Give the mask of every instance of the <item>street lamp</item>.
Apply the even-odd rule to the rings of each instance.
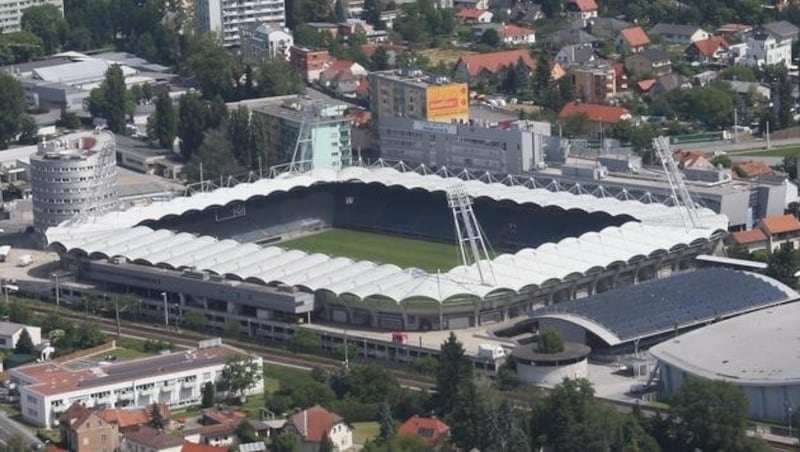
[[[59,277],[58,273],[53,273],[52,272],[51,277],[53,277],[55,281],[55,297],[56,303],[60,308],[60,294]]]
[[[9,302],[9,292],[16,292],[19,290],[18,286],[9,284],[5,281],[2,286],[3,291],[5,296],[5,303],[8,304]]]
[[[168,310],[167,293],[165,292],[161,292],[162,297],[163,299],[164,311],[165,321],[165,325],[166,329],[169,329],[169,317]]]

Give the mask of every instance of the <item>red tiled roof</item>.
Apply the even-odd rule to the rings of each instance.
[[[185,442],[182,447],[181,452],[225,452],[229,451],[227,447],[207,445],[205,444],[200,444],[189,442]]]
[[[637,83],[637,87],[642,93],[647,92],[658,82],[654,79],[645,79],[647,80],[642,80],[638,82]]]
[[[116,424],[120,429],[124,429],[130,427],[143,425],[149,422],[151,418],[151,414],[152,406],[135,409],[104,409],[97,412],[98,417],[109,423]],[[163,418],[168,419],[171,415],[169,407],[165,404],[159,404],[159,410]]]
[[[247,417],[245,413],[241,411],[237,410],[227,410],[211,409],[207,409],[203,411],[203,417],[207,419],[216,423],[223,423],[238,422]]]
[[[575,4],[578,10],[582,12],[594,11],[598,10],[598,6],[595,0],[572,0],[571,3]]]
[[[686,150],[678,150],[673,152],[673,157],[681,166],[686,168],[694,166],[697,164],[698,160],[703,159],[702,161],[706,160],[706,154],[698,151]]]
[[[477,19],[488,11],[472,8],[466,8],[459,10],[456,14],[456,16],[462,19]]]
[[[127,440],[140,445],[157,449],[176,447],[182,445],[184,442],[183,437],[170,434],[163,431],[160,431],[148,426],[142,426],[139,430],[127,433],[124,436]]]
[[[734,169],[744,173],[743,176],[747,178],[759,176],[772,173],[772,169],[767,163],[760,161],[750,161],[748,162],[738,162],[734,164]]]
[[[66,409],[58,418],[60,422],[68,424],[70,428],[75,429],[84,423],[92,414],[91,410],[90,410],[78,402],[75,402]]]
[[[787,215],[774,216],[762,218],[760,222],[770,234],[778,234],[782,233],[800,231],[800,222],[797,218],[790,214],[785,214]]]
[[[535,68],[536,64],[535,60],[531,57],[529,50],[525,49],[511,50],[479,54],[465,55],[460,58],[458,65],[465,65],[466,69],[470,76],[476,76],[485,70],[493,74],[500,70],[517,64],[521,58],[525,65],[531,69]]]
[[[645,32],[641,27],[637,26],[621,30],[621,36],[630,47],[641,47],[650,44],[649,38]]]
[[[344,419],[340,416],[331,412],[318,405],[316,405],[306,410],[299,412],[292,416],[289,421],[300,434],[305,441],[312,442],[320,442],[324,433],[329,431],[335,425]]]
[[[767,238],[763,231],[759,229],[753,229],[745,231],[740,231],[732,233],[732,237],[735,242],[741,244],[747,244],[754,243],[767,240]]]
[[[369,91],[369,85],[370,87],[369,80],[366,78],[362,78],[356,90],[359,93],[363,94],[367,94]]]
[[[511,24],[503,26],[500,30],[498,34],[502,37],[517,36],[526,36],[536,33],[533,29],[522,27]]]
[[[595,122],[601,122],[609,124],[614,124],[620,121],[624,115],[629,114],[628,110],[624,108],[597,104],[593,104],[574,102],[570,102],[564,106],[558,116],[563,119],[576,114],[586,114],[589,120]]]
[[[399,435],[417,436],[424,440],[427,446],[439,440],[442,436],[447,435],[450,431],[450,427],[440,420],[434,417],[431,418],[415,415],[402,423],[398,430]]]
[[[716,31],[718,33],[745,33],[753,29],[751,25],[732,23],[728,23],[730,24],[725,24],[719,27]]]
[[[713,36],[703,40],[695,41],[690,47],[695,47],[700,54],[707,57],[710,57],[714,55],[720,47],[728,49],[729,45],[723,37],[719,36]]]
[[[336,60],[329,63],[328,70],[337,72],[342,71],[349,71],[355,63],[353,61],[343,60]]]

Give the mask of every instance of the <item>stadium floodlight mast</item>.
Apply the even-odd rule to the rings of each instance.
[[[692,199],[681,173],[674,159],[668,138],[664,136],[660,136],[653,139],[653,147],[657,154],[662,164],[671,190],[674,203],[680,214],[682,220],[686,229],[689,229],[701,227],[697,212],[696,205]]]
[[[472,201],[463,184],[457,184],[447,190],[448,205],[452,211],[457,241],[462,263],[465,267],[474,264],[479,274],[480,282],[485,285],[493,285],[496,281],[490,258],[482,231],[472,208]]]

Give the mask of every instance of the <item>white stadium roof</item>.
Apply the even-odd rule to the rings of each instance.
[[[727,380],[737,385],[782,386],[800,383],[800,356],[797,352],[797,345],[800,335],[796,322],[800,315],[800,301],[787,304],[772,307],[725,320],[682,335],[653,347],[649,351],[655,358],[693,375],[710,379]]]
[[[643,257],[711,239],[717,231],[727,229],[727,218],[704,208],[698,211],[703,228],[685,229],[678,207],[550,191],[542,189],[399,171],[389,168],[372,169],[353,167],[341,171],[319,171],[256,181],[105,215],[80,222],[67,222],[46,232],[48,242],[67,251],[82,252],[93,257],[124,257],[133,262],[177,269],[194,267],[232,278],[267,284],[283,284],[302,287],[312,291],[326,290],[338,295],[348,294],[362,299],[371,296],[383,296],[399,302],[412,298],[422,297],[443,302],[454,297],[473,296],[481,298],[489,294],[504,291],[518,291]],[[141,223],[267,195],[322,183],[336,182],[372,183],[431,191],[444,191],[459,184],[474,198],[483,197],[591,213],[602,212],[612,215],[626,215],[638,220],[530,249],[497,256],[492,263],[495,283],[489,285],[481,284],[476,265],[460,266],[440,275],[430,274],[418,269],[402,269],[395,266],[281,249],[162,230],[155,231]]]

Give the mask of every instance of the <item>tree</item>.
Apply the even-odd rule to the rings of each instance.
[[[246,398],[245,391],[258,383],[259,379],[263,378],[260,367],[254,358],[243,354],[235,354],[227,359],[226,363],[222,371],[222,379],[227,383],[228,389],[233,395],[237,395],[243,402]]]
[[[305,91],[305,86],[301,78],[297,76],[286,61],[279,59],[270,59],[261,64],[258,69],[256,74],[257,88],[258,95],[262,97],[267,97],[297,94],[303,94]]]
[[[19,133],[21,125],[21,118],[26,115],[26,107],[24,91],[19,81],[3,71],[0,75],[0,149],[6,149],[13,138]]]
[[[783,158],[781,167],[787,174],[791,180],[796,180],[798,177],[798,173],[797,160],[796,156],[787,156]]]
[[[379,423],[380,425],[378,440],[380,443],[385,444],[389,442],[393,439],[395,434],[394,421],[392,416],[391,407],[387,399],[385,400],[381,407]]]
[[[30,308],[26,305],[19,301],[12,301],[9,307],[8,312],[9,319],[11,322],[28,325],[32,323],[34,319],[33,313]]]
[[[194,311],[190,311],[185,313],[184,318],[184,322],[187,328],[196,331],[203,331],[207,325],[207,320],[204,314],[200,312]]]
[[[34,118],[28,114],[24,114],[20,119],[20,127],[18,141],[19,144],[30,145],[36,144],[38,140],[38,126]]]
[[[327,431],[324,431],[321,438],[319,447],[317,452],[335,452],[336,449]]]
[[[213,407],[216,399],[216,390],[215,385],[211,382],[205,382],[201,388],[201,408],[208,408]]]
[[[364,5],[364,19],[368,24],[372,25],[377,29],[383,29],[386,27],[380,19],[382,7],[382,2],[379,0],[365,0]]]
[[[711,164],[724,168],[731,168],[732,162],[729,156],[722,154],[718,154],[711,158],[710,161]]]
[[[60,9],[53,4],[46,3],[44,4],[31,6],[24,9],[20,22],[22,30],[32,33],[39,37],[42,41],[44,52],[50,54],[57,52],[60,48],[63,41],[63,37],[66,33],[67,25],[62,16]]]
[[[546,328],[540,331],[537,346],[537,350],[539,353],[550,354],[560,353],[564,351],[564,344],[563,340],[555,330],[548,328]]]
[[[800,268],[800,255],[791,248],[788,244],[784,244],[779,248],[773,251],[768,257],[766,274],[771,277],[794,288],[797,280],[794,275]]]
[[[37,356],[38,352],[27,329],[28,328],[23,328],[18,339],[14,349],[14,353],[21,354],[25,354]]]
[[[389,56],[387,51],[385,47],[379,46],[374,52],[370,58],[369,66],[372,71],[380,71],[389,69]]]
[[[531,450],[528,440],[523,430],[518,421],[519,416],[514,412],[513,408],[506,398],[493,413],[496,432],[493,436],[495,441],[493,445],[487,450],[500,452],[507,451],[514,451],[525,452]]]
[[[479,391],[473,380],[468,380],[459,386],[450,403],[452,408],[448,412],[447,421],[451,429],[452,441],[462,450],[470,450],[474,448],[485,451],[495,443],[493,424],[485,421],[491,418],[491,409],[485,392]]]
[[[481,43],[493,48],[497,48],[501,43],[501,39],[499,34],[497,30],[490,28],[485,31],[481,36]]]
[[[498,389],[503,390],[507,390],[514,389],[520,386],[522,383],[516,371],[516,364],[512,357],[507,357],[503,364],[498,368],[495,383]]]
[[[206,128],[206,106],[202,99],[195,93],[187,93],[180,98],[178,114],[179,118],[177,131],[181,142],[180,150],[184,161],[188,162],[203,142],[204,135],[203,133]]]
[[[235,63],[231,55],[211,37],[202,39],[192,51],[186,62],[186,70],[195,76],[203,98],[210,99],[220,97],[226,101],[233,101],[234,85],[233,74]]]
[[[729,382],[696,378],[689,378],[671,397],[671,413],[677,423],[677,437],[686,450],[701,450],[705,451],[720,450],[740,450],[747,437],[747,419],[748,407],[747,400],[742,392]]]
[[[130,108],[130,104],[125,83],[125,78],[120,66],[115,64],[109,67],[106,72],[104,80],[101,85],[90,92],[89,103],[89,110],[93,117],[101,117],[105,119],[110,130],[118,134],[122,134],[125,132],[126,120],[126,115]]]
[[[276,436],[272,442],[271,449],[274,452],[295,452],[299,451],[300,447],[299,441],[297,436],[289,432],[284,432],[277,436]]]
[[[251,145],[250,126],[250,112],[248,108],[244,106],[239,106],[236,110],[230,111],[226,122],[228,139],[231,140],[233,155],[239,165],[245,168],[250,168],[253,161],[251,154],[252,149]]]
[[[321,347],[321,342],[318,336],[314,333],[308,330],[299,327],[292,335],[287,342],[287,346],[290,351],[309,354],[318,353]]]
[[[587,113],[575,113],[565,118],[563,122],[563,134],[570,137],[586,135],[589,130],[589,119]]]
[[[643,124],[632,128],[630,138],[631,145],[633,152],[640,156],[644,164],[653,164],[657,162],[657,158],[655,150],[653,148],[653,140],[659,134],[659,130],[655,125],[649,124]]]
[[[157,402],[153,402],[149,407],[150,417],[149,425],[153,428],[158,430],[162,430],[167,426],[167,421],[164,417],[161,408]]]
[[[562,4],[562,0],[542,0],[540,3],[542,8],[542,12],[549,18],[558,18],[562,11],[563,6]]]
[[[440,363],[436,375],[436,385],[435,406],[441,414],[448,414],[452,410],[455,398],[460,387],[467,384],[472,380],[472,364],[466,356],[463,346],[457,339],[452,331],[448,338],[442,345],[439,359]]]
[[[155,135],[150,138],[157,140],[160,146],[171,150],[178,130],[177,117],[172,101],[167,94],[162,94],[156,99],[154,126],[153,131]]]
[[[79,117],[74,113],[67,110],[65,106],[61,108],[60,116],[56,123],[56,127],[61,127],[73,130],[79,129],[81,126],[81,121]]]

